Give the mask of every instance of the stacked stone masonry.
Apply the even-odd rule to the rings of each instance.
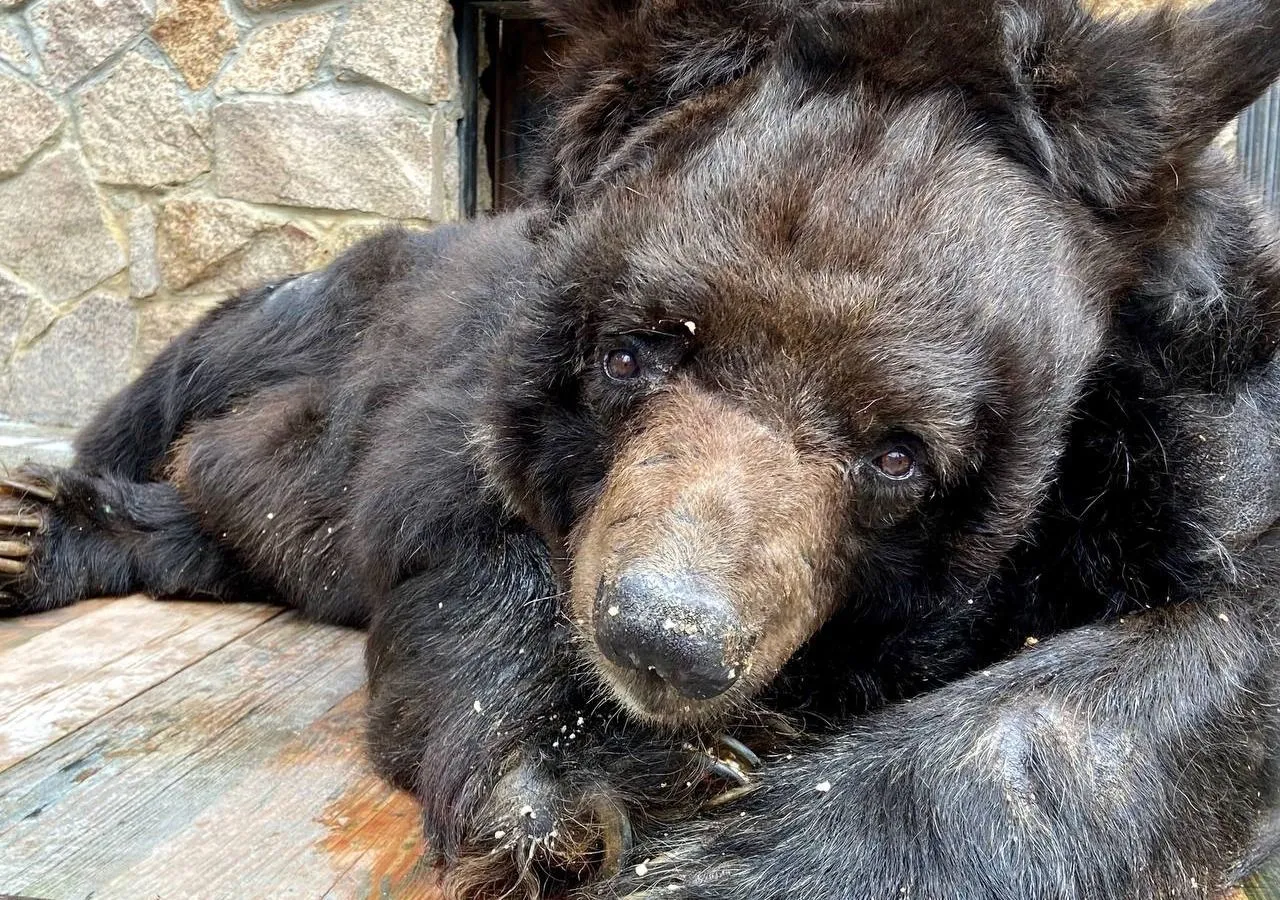
[[[0,417],[68,427],[83,423],[100,401],[126,383],[175,333],[234,291],[322,265],[350,244],[392,223],[423,229],[457,217],[457,121],[460,115],[450,0],[0,0]]]

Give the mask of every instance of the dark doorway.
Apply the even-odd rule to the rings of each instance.
[[[461,203],[463,215],[471,218],[483,205],[480,194],[486,183],[492,187],[492,206],[499,211],[517,204],[522,197],[521,187],[538,129],[546,113],[545,85],[560,41],[535,14],[530,3],[519,0],[456,0],[459,49],[459,62],[464,116],[460,127],[461,179]],[[481,71],[482,58],[487,57],[487,66]],[[488,99],[487,111],[481,97]]]

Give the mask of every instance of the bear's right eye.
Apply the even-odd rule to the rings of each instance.
[[[622,348],[610,350],[606,355],[604,361],[604,368],[608,377],[617,381],[628,381],[637,378],[641,373],[641,367],[638,357],[633,351]]]

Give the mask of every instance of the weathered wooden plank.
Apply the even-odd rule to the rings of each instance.
[[[42,613],[12,618],[0,619],[0,652],[6,652],[53,628],[57,627],[68,621],[97,609],[113,601],[105,600],[93,600],[79,603],[63,608]]]
[[[359,687],[363,681],[362,636],[357,632],[305,623],[286,612],[0,775],[0,892],[49,897],[83,896],[119,878],[150,855],[154,847],[187,828],[209,807],[245,781],[247,796],[266,792],[272,778],[260,774],[261,766]],[[234,860],[248,852],[232,833],[210,836]],[[241,829],[255,816],[271,816],[270,807],[261,805],[244,810]],[[338,786],[316,784],[318,798],[339,790]],[[282,826],[276,848],[292,840]],[[217,896],[207,882],[201,896]],[[346,738],[358,747],[358,732]]]
[[[0,771],[166,679],[280,613],[280,609],[261,605],[173,602],[160,602],[141,597],[130,597],[93,608],[0,653]]]
[[[422,854],[416,804],[383,784],[370,770],[362,752],[363,691],[347,697],[267,757],[178,832],[157,843],[148,855],[110,881],[97,885],[95,898],[129,898],[148,895],[178,898],[281,896],[318,898],[328,893],[348,897],[438,898],[431,873],[415,871]],[[228,852],[227,837],[232,836],[234,852]]]

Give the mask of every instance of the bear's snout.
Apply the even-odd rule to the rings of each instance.
[[[593,666],[620,702],[644,720],[705,727],[735,713],[764,688],[835,610],[844,582],[842,522],[847,520],[843,467],[820,453],[802,451],[789,428],[762,420],[752,409],[712,387],[681,381],[651,400],[613,459],[601,490],[568,542],[572,571],[571,612]]]
[[[657,572],[631,569],[600,583],[596,604],[596,640],[603,655],[616,666],[656,675],[682,696],[695,700],[708,700],[727,691],[739,677],[753,641],[739,617],[733,602],[706,579],[689,572]]]

